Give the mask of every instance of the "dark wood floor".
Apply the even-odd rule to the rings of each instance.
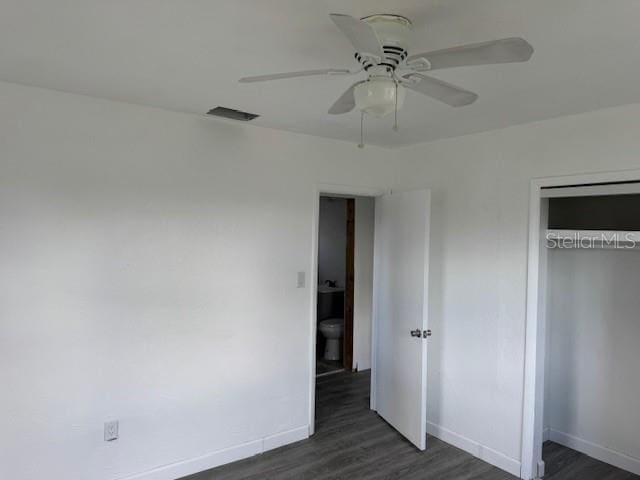
[[[363,480],[390,479],[424,480],[510,480],[514,477],[462,451],[432,437],[428,439],[427,452],[419,452],[383,420],[369,409],[369,373],[342,372],[317,379],[317,413],[316,434],[310,439],[189,477],[182,480]],[[546,444],[545,451],[548,474],[547,480],[638,480],[635,476],[622,472],[554,444]]]
[[[598,461],[583,454],[552,442],[545,442],[543,449],[543,456],[546,471],[545,480],[640,480],[640,476],[624,471],[612,466]]]
[[[513,479],[513,477],[473,457],[434,438],[430,438],[427,452],[419,452],[384,421],[369,409],[369,372],[354,373],[344,372],[317,379],[317,413],[316,434],[307,440],[203,473],[188,477],[188,480],[290,480],[393,479],[462,480],[466,479],[483,480]]]

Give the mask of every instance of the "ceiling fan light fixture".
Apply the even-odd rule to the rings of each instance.
[[[365,113],[375,117],[383,117],[395,112],[394,130],[397,131],[398,110],[402,108],[407,90],[429,97],[452,107],[462,107],[474,103],[478,98],[477,94],[436,78],[424,75],[426,71],[458,67],[523,62],[528,61],[535,50],[525,39],[515,37],[505,38],[418,53],[411,52],[412,22],[404,17],[392,14],[377,14],[358,19],[341,13],[330,13],[330,18],[338,29],[352,45],[354,58],[359,65],[359,69],[329,68],[245,77],[239,80],[244,83],[326,75],[355,75],[365,71],[367,78],[353,83],[329,108],[328,113],[332,115],[347,114],[357,108],[361,113],[361,147],[364,118]]]
[[[402,108],[406,93],[405,88],[400,85],[396,86],[396,82],[392,79],[387,77],[374,77],[354,87],[354,93],[355,103],[357,108],[364,113],[377,117],[383,117],[396,111],[396,93],[397,95],[397,109]]]

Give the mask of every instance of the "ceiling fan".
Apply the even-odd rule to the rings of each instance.
[[[244,83],[323,75],[354,75],[364,71],[368,77],[350,86],[329,109],[328,114],[345,114],[356,108],[365,114],[381,117],[396,112],[395,130],[397,127],[397,111],[402,107],[407,89],[431,97],[453,107],[468,105],[476,101],[478,96],[474,93],[438,79],[422,74],[427,71],[454,67],[519,62],[529,61],[535,49],[522,38],[508,38],[410,55],[409,42],[412,25],[410,19],[397,15],[381,14],[368,16],[359,20],[349,15],[330,14],[330,18],[349,40],[355,49],[354,57],[361,66],[355,70],[332,68],[246,77],[239,79]]]

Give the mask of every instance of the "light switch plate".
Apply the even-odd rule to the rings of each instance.
[[[306,283],[306,275],[304,271],[302,271],[297,273],[297,288],[304,288]]]

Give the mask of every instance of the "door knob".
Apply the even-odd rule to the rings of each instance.
[[[415,329],[417,330],[413,330],[410,332],[412,337],[416,337],[421,338],[422,336],[422,331],[419,329]]]

